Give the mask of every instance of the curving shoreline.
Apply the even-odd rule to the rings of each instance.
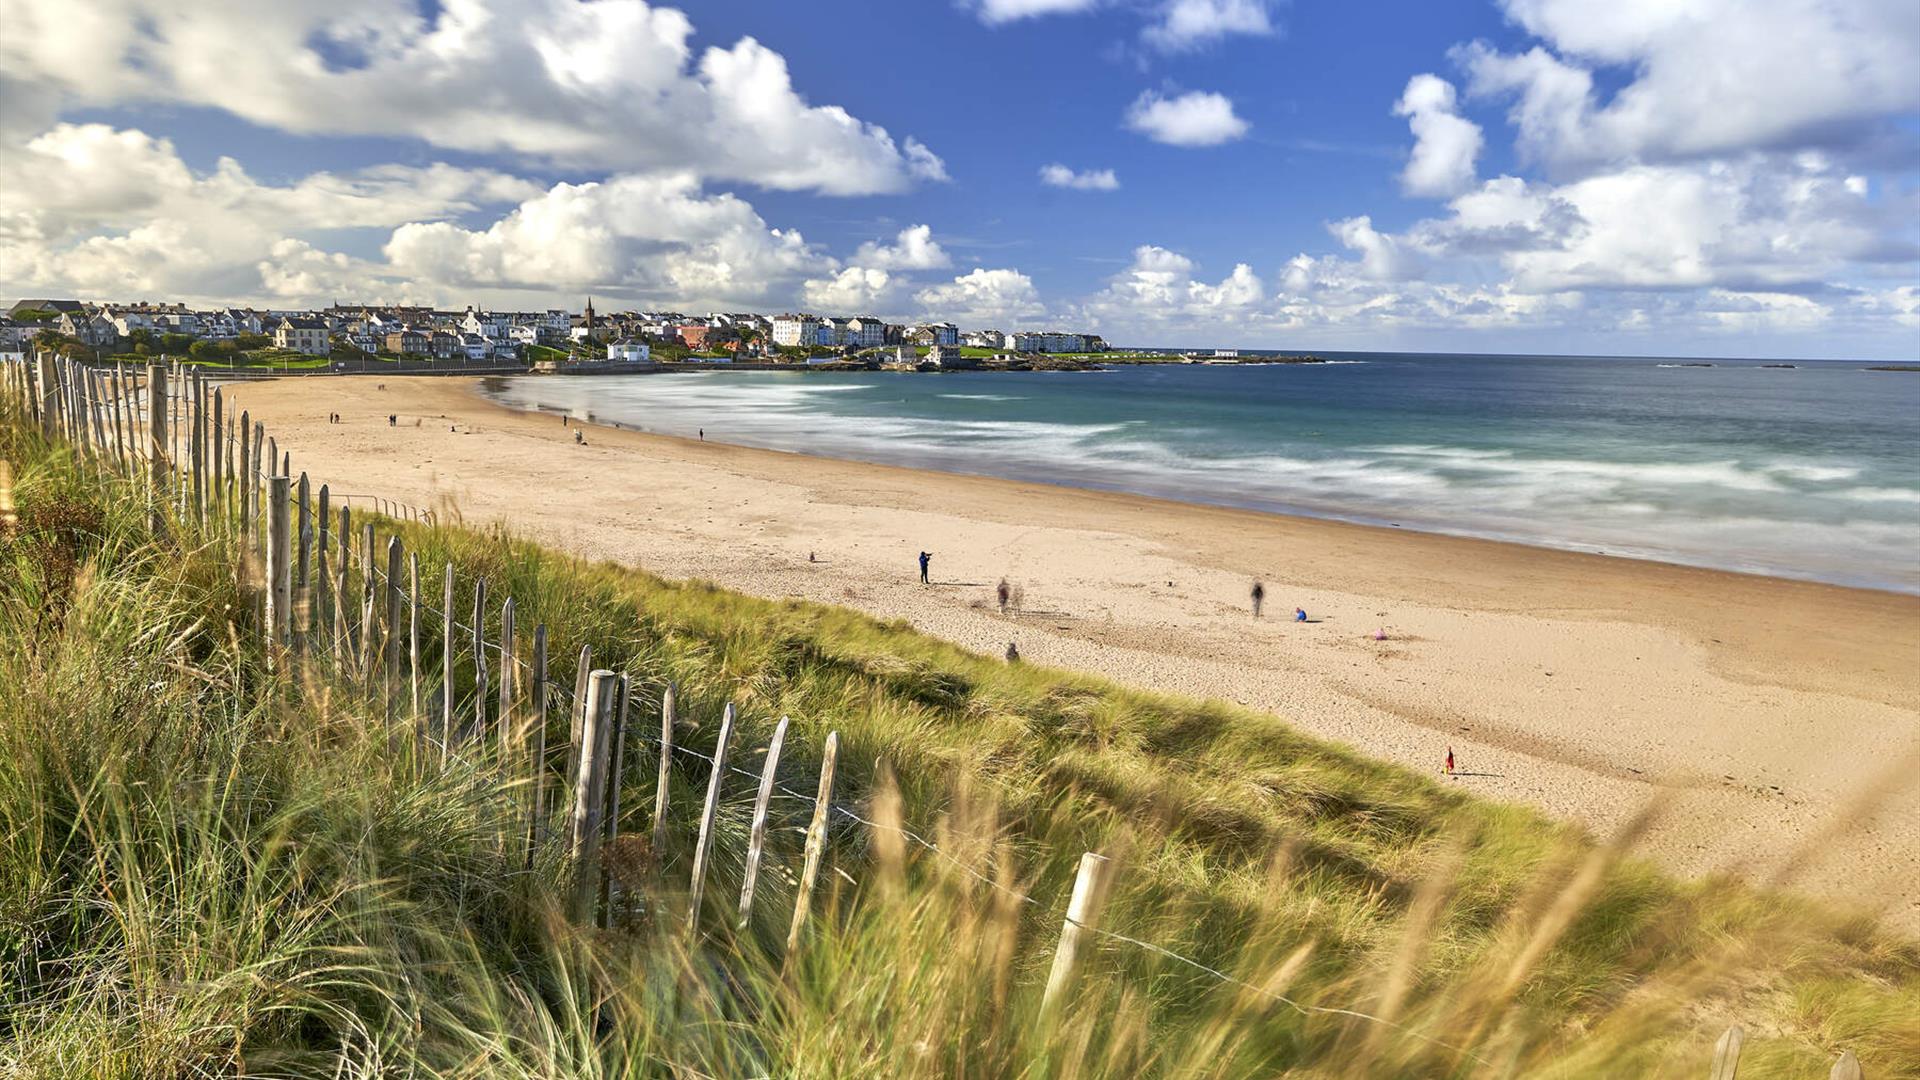
[[[1920,927],[1920,797],[1897,790],[1872,826],[1823,842],[1822,831],[1881,770],[1920,750],[1920,684],[1910,648],[1920,637],[1920,597],[1025,483],[840,461],[593,427],[583,447],[552,416],[516,412],[481,398],[470,380],[332,379],[245,385],[236,396],[272,426],[299,466],[425,505],[450,496],[468,519],[491,520],[590,557],[609,558],[768,596],[803,595],[895,618],[993,655],[1013,638],[1029,661],[1096,671],[1142,686],[1242,701],[1383,758],[1432,769],[1448,744],[1481,776],[1456,781],[1606,831],[1658,793],[1670,806],[1641,848],[1675,870],[1766,873],[1803,842],[1822,844],[1801,885],[1887,901],[1895,924]],[[1247,582],[1265,580],[1271,615],[1302,606],[1317,620],[1304,626],[1246,615]],[[1001,618],[991,592],[1003,573],[1023,591],[1025,614]],[[912,554],[932,549],[936,589],[914,584]]]

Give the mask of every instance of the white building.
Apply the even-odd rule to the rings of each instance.
[[[885,324],[880,320],[871,316],[859,316],[844,320],[837,320],[844,339],[837,343],[860,348],[876,348],[885,345]]]
[[[1038,332],[1019,332],[1010,336],[1009,344],[1015,352],[1077,353],[1089,351],[1086,335],[1057,331],[1042,331]]]
[[[302,317],[298,318],[283,318],[275,325],[274,340],[276,347],[309,355],[326,356],[330,351],[328,332],[324,323],[320,319]]]
[[[624,339],[607,344],[606,357],[609,362],[628,363],[650,362],[650,346],[644,343]]]
[[[811,346],[816,344],[821,323],[815,316],[794,314],[783,314],[772,319],[772,340],[777,345],[792,347]]]

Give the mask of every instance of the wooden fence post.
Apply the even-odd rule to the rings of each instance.
[[[387,552],[385,680],[387,693],[387,714],[390,727],[400,711],[401,659],[402,636],[400,629],[400,611],[403,592],[402,578],[403,545],[399,535],[390,537]]]
[[[809,912],[811,895],[816,884],[825,849],[828,834],[832,791],[838,748],[838,733],[829,732],[823,752],[820,777],[812,818],[806,834],[804,867],[796,893],[795,906],[786,946],[789,960],[796,949]]]
[[[1057,1015],[1063,999],[1078,973],[1080,947],[1083,931],[1095,926],[1105,895],[1111,862],[1106,857],[1092,852],[1085,852],[1081,857],[1065,920],[1043,996],[1042,1017],[1048,1021]]]
[[[570,727],[564,765],[563,776],[571,778],[577,770],[581,736],[589,677],[592,670],[592,645],[582,645],[577,659],[575,687],[569,721]]]
[[[664,853],[666,841],[666,822],[674,736],[676,686],[670,681],[664,689],[661,712],[661,728],[656,795],[654,809],[652,843],[657,858]]]
[[[482,577],[476,580],[473,609],[474,714],[472,737],[476,745],[484,749],[487,730],[487,702],[489,687],[484,619],[486,612],[486,579]]]
[[[441,762],[443,769],[448,761],[453,730],[455,658],[454,616],[455,570],[450,558],[444,568],[443,589],[442,684],[441,735]]]
[[[704,881],[714,837],[714,823],[722,787],[729,747],[735,723],[735,710],[731,702],[725,708],[715,748],[712,770],[701,817],[692,871],[688,920],[688,929],[693,931],[697,926],[704,887]]]
[[[500,661],[497,714],[499,752],[502,763],[508,761],[511,748],[517,740],[517,733],[513,732],[516,652],[515,629],[515,605],[512,597],[508,597],[502,604],[500,636]]]
[[[778,762],[789,726],[789,719],[783,715],[778,723],[768,748],[754,808],[738,913],[740,926],[745,927],[749,921],[766,834],[768,807],[775,781]]]
[[[297,543],[296,556],[294,562],[294,586],[303,591],[309,587],[309,575],[311,548],[313,542],[312,493],[308,475],[303,471],[297,480],[295,503],[297,510],[295,539]]]
[[[285,477],[273,477],[268,484],[266,559],[268,625],[270,629],[270,662],[277,663],[279,653],[288,647],[291,623],[290,513],[289,496],[290,481]]]
[[[632,684],[628,676],[623,673],[619,676],[618,703],[607,741],[609,748],[608,786],[606,794],[605,841],[609,845],[618,838],[622,783],[624,778],[624,747],[628,713],[632,695]],[[614,891],[611,875],[603,873],[600,927],[611,928]]]
[[[545,823],[547,778],[546,739],[547,658],[547,632],[544,623],[534,629],[531,686],[533,713],[531,722],[532,726],[530,814],[527,838],[526,866],[530,871]]]
[[[253,469],[253,464],[249,458],[249,445],[247,435],[251,425],[250,414],[247,410],[242,410],[238,421],[241,435],[236,451],[237,467],[232,470],[236,483],[237,519],[237,534],[244,543],[249,538],[251,484],[246,482],[246,478]]]
[[[599,851],[605,794],[606,764],[605,748],[609,714],[617,693],[617,679],[613,672],[602,669],[592,671],[588,686],[579,769],[574,785],[573,812],[569,837],[574,876],[570,913],[575,922],[583,923],[592,917],[592,904],[599,891]]]
[[[357,644],[359,670],[367,681],[366,689],[370,692],[377,690],[373,680],[377,670],[379,655],[374,651],[377,634],[376,579],[374,558],[375,538],[375,525],[369,521],[362,525],[361,564],[362,576],[361,613],[359,621],[359,636]]]
[[[169,429],[168,416],[162,405],[168,393],[168,372],[163,364],[151,364],[148,369],[148,391],[147,400],[149,451],[152,490],[155,502],[154,519],[156,534],[158,530],[160,507],[164,505],[169,481],[168,469],[169,465],[168,449]]]
[[[419,560],[417,552],[408,552],[408,580],[407,599],[409,620],[408,639],[408,669],[412,715],[415,726],[420,725],[424,716],[420,672],[420,621]]]
[[[1744,1030],[1738,1025],[1733,1025],[1721,1036],[1716,1045],[1708,1080],[1735,1080],[1737,1070],[1744,1042]]]

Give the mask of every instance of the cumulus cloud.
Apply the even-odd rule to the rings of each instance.
[[[929,315],[974,326],[1005,326],[1043,314],[1046,310],[1031,279],[1017,270],[977,268],[946,283],[929,286],[914,293],[914,299]]]
[[[945,178],[939,156],[910,138],[904,141],[836,106],[812,104],[798,93],[782,56],[752,38],[694,53],[691,22],[681,11],[636,0],[458,0],[429,10],[411,0],[362,0],[348,5],[311,0],[241,5],[208,4],[193,0],[100,0],[79,9],[61,0],[6,0],[0,71],[36,90],[33,106],[96,107],[149,103],[212,107],[262,125],[299,133],[407,136],[444,148],[527,156],[580,167],[680,173],[832,194],[899,192],[917,180]]]
[[[1442,198],[1470,187],[1475,177],[1475,162],[1484,142],[1480,126],[1459,115],[1454,85],[1430,73],[1413,76],[1394,109],[1395,115],[1406,117],[1417,141],[1401,176],[1402,189],[1411,195]]]
[[[803,307],[809,310],[842,314],[867,314],[889,304],[898,282],[887,270],[854,266],[846,268],[828,278],[810,279],[803,283],[801,298]]]
[[[1166,0],[1158,8],[1155,21],[1142,32],[1142,39],[1150,46],[1168,52],[1188,51],[1217,41],[1231,35],[1267,36],[1275,32],[1270,16],[1270,0]]]
[[[1889,136],[1894,116],[1920,107],[1920,18],[1910,0],[1863,0],[1840,5],[1824,0],[1702,0],[1687,4],[1594,4],[1579,0],[1502,0],[1509,17],[1545,44],[1525,52],[1507,53],[1478,42],[1459,52],[1474,93],[1512,96],[1522,149],[1558,169],[1586,168],[1607,162],[1672,160],[1799,145],[1864,146]],[[1602,66],[1632,73],[1629,81],[1603,101],[1592,74]]]
[[[831,269],[831,262],[794,231],[770,228],[751,205],[733,195],[705,193],[694,175],[619,175],[602,182],[555,185],[482,230],[447,222],[409,224],[396,229],[383,249],[394,271],[418,281],[444,285],[596,292],[633,299],[715,306],[749,305],[783,301],[803,276]]]
[[[1051,163],[1041,167],[1039,174],[1041,182],[1048,186],[1079,190],[1108,191],[1116,190],[1121,186],[1113,169],[1090,169],[1078,171],[1059,163]]]
[[[181,159],[170,142],[142,132],[94,124],[61,124],[27,142],[9,157],[7,184],[0,185],[0,263],[21,286],[56,287],[90,296],[173,295],[229,300],[263,295],[317,295],[288,290],[301,282],[319,282],[321,266],[305,252],[279,246],[292,232],[389,229],[409,222],[438,220],[509,203],[539,192],[538,186],[494,170],[386,165],[349,173],[316,173],[282,186],[255,181],[233,158],[222,158],[211,172],[196,173]],[[367,274],[366,263],[328,260],[328,284],[339,284],[342,270]],[[260,267],[297,255],[305,269],[266,277]]]
[[[945,268],[951,265],[951,257],[933,238],[931,227],[920,223],[900,231],[891,245],[882,245],[870,241],[861,245],[850,261],[857,265],[886,270],[919,270]]]
[[[1170,98],[1149,89],[1134,101],[1125,114],[1125,123],[1128,128],[1164,144],[1186,147],[1212,146],[1242,138],[1249,129],[1249,124],[1235,114],[1232,102],[1222,94],[1211,92],[1191,91]]]

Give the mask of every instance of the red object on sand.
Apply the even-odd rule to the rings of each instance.
[[[1455,768],[1455,761],[1454,754],[1450,746],[1446,754],[1445,765],[1447,773],[1452,774]]]

